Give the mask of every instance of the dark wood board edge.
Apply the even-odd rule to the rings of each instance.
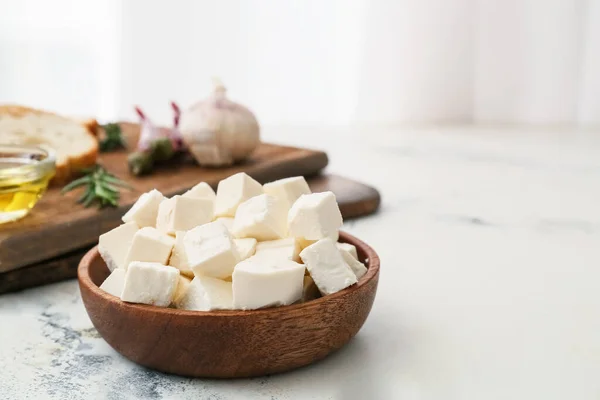
[[[0,294],[49,284],[69,279],[75,278],[77,274],[77,267],[81,259],[91,247],[78,250],[44,262],[12,270],[0,274]]]

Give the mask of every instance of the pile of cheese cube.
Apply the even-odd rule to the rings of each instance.
[[[201,311],[238,309],[247,310],[284,305],[305,301],[336,292],[356,283],[368,270],[358,259],[355,247],[349,244],[337,243],[338,231],[342,224],[342,217],[334,194],[330,192],[312,193],[303,177],[287,178],[262,185],[244,173],[238,173],[219,182],[216,194],[204,181],[182,195],[166,199],[157,189],[143,194],[121,220],[125,223],[99,237],[99,252],[111,272],[100,288],[126,302]]]

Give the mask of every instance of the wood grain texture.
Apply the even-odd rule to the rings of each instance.
[[[135,189],[130,191],[123,191],[119,208],[110,208],[99,210],[92,208],[87,209],[75,203],[80,193],[72,193],[62,196],[58,188],[53,188],[48,191],[28,216],[16,222],[0,225],[0,273],[53,258],[66,253],[92,245],[96,242],[99,235],[117,226],[121,217],[142,193],[156,188],[168,196],[182,193],[200,181],[204,181],[216,187],[219,181],[232,174],[243,171],[249,174],[261,183],[286,177],[298,175],[310,176],[318,174],[328,163],[327,156],[324,152],[263,143],[255,152],[247,162],[227,168],[203,168],[196,165],[190,157],[184,158],[176,163],[159,167],[152,175],[136,178],[129,174],[126,160],[127,152],[102,153],[99,160],[109,171],[131,183]],[[135,124],[122,124],[123,131],[129,143],[135,143],[139,134],[139,126]]]
[[[83,256],[89,251],[89,247],[86,247],[49,260],[29,266],[23,267],[5,272],[0,274],[0,294],[16,291],[33,287],[45,285],[77,277],[77,267]]]
[[[76,250],[49,260],[22,267],[9,271],[0,274],[0,294],[23,289],[52,283],[67,279],[75,278],[78,264],[87,251],[97,242],[97,237],[92,244],[81,249]],[[380,202],[380,195],[376,189],[358,182],[342,177],[334,175],[323,175],[309,178],[308,182],[313,192],[332,190],[336,196],[343,218],[348,219],[368,215],[376,211]],[[115,225],[121,222],[116,220]]]
[[[79,284],[83,301],[92,322],[103,338],[117,351],[129,359],[144,366],[164,372],[194,377],[234,378],[258,376],[282,372],[310,364],[321,359],[346,344],[362,327],[372,307],[378,285],[380,262],[374,250],[353,236],[342,232],[339,240],[354,244],[362,261],[367,260],[368,270],[358,283],[341,291],[306,303],[276,308],[248,311],[197,312],[126,303],[98,288],[108,274],[108,270],[95,247],[83,258],[78,269]]]

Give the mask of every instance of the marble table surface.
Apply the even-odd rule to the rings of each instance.
[[[346,129],[266,129],[265,138],[283,143],[310,144],[330,152],[330,171],[370,183],[381,191],[383,202],[379,214],[345,223],[344,229],[366,240],[381,254],[382,266],[380,284],[373,310],[361,331],[346,347],[317,364],[288,373],[255,379],[233,380],[188,379],[147,370],[127,361],[108,346],[94,330],[85,312],[75,280],[0,296],[0,399],[376,399],[600,399],[600,183],[600,132],[504,128],[436,127],[416,129],[366,128]]]

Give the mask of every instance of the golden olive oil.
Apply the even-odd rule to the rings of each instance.
[[[45,175],[34,177],[25,177],[21,175],[17,175],[13,178],[6,176],[0,180],[0,223],[11,221],[22,217],[28,213],[31,208],[36,204],[47,188],[49,181],[54,176],[54,171],[50,170]],[[0,173],[29,164],[32,160],[19,160],[17,163],[14,159],[4,160],[0,159]]]

